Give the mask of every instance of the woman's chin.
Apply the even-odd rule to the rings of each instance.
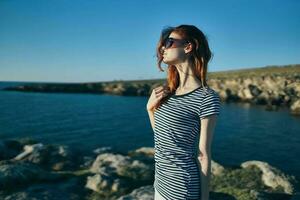
[[[169,60],[167,58],[163,58],[163,60],[162,61],[166,64],[171,64]]]
[[[163,60],[164,63],[169,65],[176,64],[172,61],[168,60]]]

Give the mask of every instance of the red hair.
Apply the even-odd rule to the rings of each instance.
[[[168,27],[163,29],[159,40],[156,48],[157,64],[160,71],[164,71],[161,66],[162,61],[163,59],[163,55],[161,50],[165,41],[173,31],[178,34],[184,39],[188,41],[192,44],[192,50],[189,58],[193,65],[192,69],[196,77],[201,81],[202,87],[208,87],[206,80],[208,63],[212,57],[212,53],[210,50],[207,39],[203,32],[196,27],[192,25],[180,25],[176,27]],[[163,97],[160,102],[156,105],[154,109],[157,109],[166,99],[170,97],[170,95],[174,94],[176,90],[179,85],[179,74],[176,67],[173,65],[167,65],[167,80],[166,87],[169,92],[167,96]]]

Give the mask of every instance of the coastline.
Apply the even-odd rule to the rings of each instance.
[[[292,115],[300,115],[300,64],[295,65],[275,66],[269,66],[258,68],[253,68],[238,70],[232,70],[221,72],[216,72],[208,73],[208,85],[219,94],[222,102],[243,102],[258,105],[264,105],[267,110],[276,110],[280,107],[288,107]],[[24,84],[12,87],[6,87],[1,90],[8,91],[32,92],[55,93],[79,93],[102,94],[106,94],[126,96],[142,96],[146,97],[150,95],[153,88],[167,83],[165,79],[158,79],[156,80],[144,80],[122,81],[99,82],[83,83],[32,83]]]

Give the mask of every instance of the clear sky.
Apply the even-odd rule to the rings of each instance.
[[[156,65],[155,48],[162,28],[166,26],[176,26],[182,24],[190,24],[195,25],[205,33],[207,37],[214,56],[209,65],[208,72],[273,65],[300,64],[300,0],[231,0],[227,1],[219,0],[212,1],[146,0],[8,0],[0,0],[0,81],[32,81],[55,82],[86,82],[120,80],[129,80],[162,78],[166,77],[166,73],[159,71]]]

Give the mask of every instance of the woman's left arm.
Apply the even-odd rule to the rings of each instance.
[[[199,164],[201,175],[201,200],[209,200],[209,189],[211,174],[211,145],[214,131],[217,119],[217,115],[213,114],[201,119],[201,126],[199,144],[199,153],[197,156],[200,166]]]

